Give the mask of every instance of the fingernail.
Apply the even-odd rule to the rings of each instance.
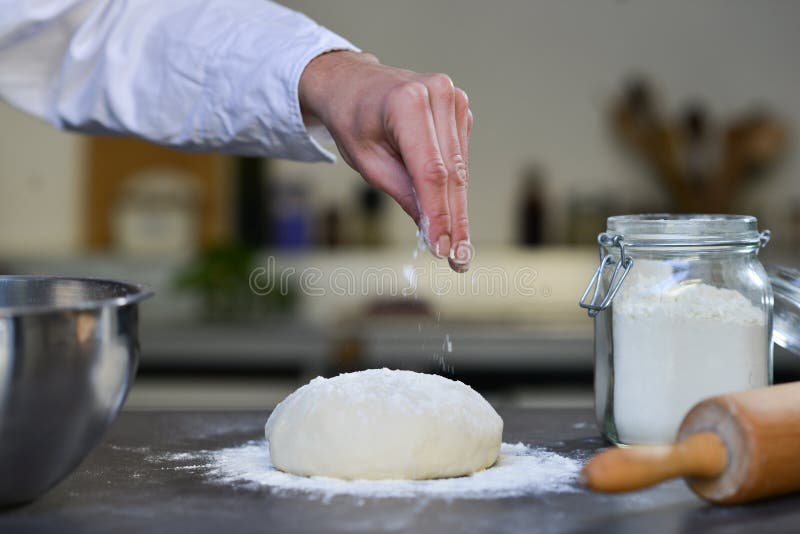
[[[455,272],[462,273],[467,272],[470,266],[470,262],[474,259],[474,249],[468,240],[464,240],[459,242],[454,249],[452,256],[449,261],[450,266]]]
[[[474,254],[474,250],[470,242],[465,240],[466,241],[460,241],[453,250],[451,258],[455,264],[468,265],[472,261]]]
[[[437,242],[434,253],[436,257],[442,259],[447,257],[450,255],[451,247],[451,243],[450,236],[446,234],[441,234]]]

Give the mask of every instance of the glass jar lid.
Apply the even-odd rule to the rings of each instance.
[[[775,343],[795,354],[800,356],[800,270],[793,268],[776,265],[772,265],[767,268],[773,291],[774,299],[773,324],[773,339]]]
[[[607,219],[607,231],[598,235],[598,243],[600,250],[600,262],[579,300],[579,305],[588,311],[589,316],[594,317],[609,306],[633,266],[633,257],[625,251],[633,247],[639,249],[684,247],[691,249],[699,247],[730,248],[743,248],[757,251],[770,241],[770,231],[758,232],[757,220],[754,216],[717,214],[677,214],[657,213],[613,216]],[[606,268],[612,269],[605,294],[601,290],[601,279]]]
[[[607,234],[623,236],[626,246],[655,246],[659,245],[680,246],[729,245],[759,245],[761,237],[758,230],[756,217],[744,215],[702,214],[679,214],[657,213],[613,216],[607,219]]]

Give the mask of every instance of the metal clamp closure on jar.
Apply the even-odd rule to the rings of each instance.
[[[601,311],[607,309],[619,290],[633,265],[634,261],[630,255],[626,255],[623,236],[609,234],[604,232],[599,234],[597,239],[600,252],[600,262],[579,301],[579,305],[588,310],[589,317],[594,317]],[[600,290],[602,275],[606,267],[614,264],[608,290],[604,296],[600,297]],[[612,254],[604,254],[604,248],[618,247],[620,260],[616,260]],[[590,302],[586,301],[591,291],[592,295]]]
[[[625,279],[628,275],[634,263],[633,257],[626,254],[624,236],[604,232],[599,234],[597,239],[600,253],[600,262],[582,295],[579,301],[580,307],[587,309],[589,317],[596,317],[602,311],[608,308],[619,291]],[[606,268],[613,265],[614,268],[609,281],[609,287],[605,294],[601,296],[600,288],[603,274]],[[759,248],[764,248],[771,239],[771,231],[763,230],[758,234]],[[605,248],[619,248],[619,260],[615,259],[614,255],[604,253]],[[590,292],[592,298],[587,302]]]

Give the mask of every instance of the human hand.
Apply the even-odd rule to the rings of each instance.
[[[469,176],[469,141],[473,120],[466,94],[455,86],[445,74],[420,74],[407,70],[382,65],[370,54],[340,51],[323,54],[310,62],[300,78],[299,98],[305,121],[323,123],[333,137],[344,160],[371,184],[389,194],[417,223],[431,251],[439,258],[448,258],[451,267],[458,272],[466,272],[474,254],[469,237],[467,207],[467,188]]]

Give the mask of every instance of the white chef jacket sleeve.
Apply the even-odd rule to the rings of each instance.
[[[276,157],[308,161],[333,161],[334,156],[320,146],[304,126],[298,99],[298,82],[305,67],[315,56],[328,51],[342,49],[359,51],[351,43],[297,12],[265,0],[0,0],[0,98],[61,128],[91,133],[134,136],[181,149]]]

